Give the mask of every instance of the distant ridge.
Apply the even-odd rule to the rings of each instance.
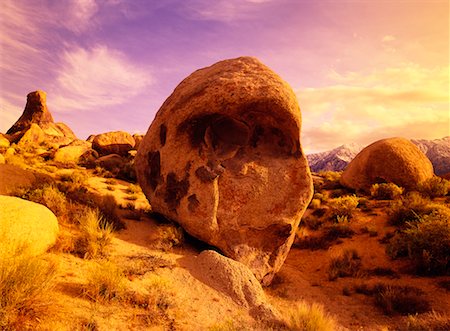
[[[342,171],[347,165],[365,146],[355,143],[342,145],[329,151],[311,154],[307,155],[307,158],[312,172],[329,171]],[[450,172],[450,135],[444,138],[431,140],[419,139],[411,139],[411,142],[418,146],[425,155],[429,158],[433,165],[435,174],[442,175]]]

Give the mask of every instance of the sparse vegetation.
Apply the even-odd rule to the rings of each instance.
[[[353,213],[356,209],[358,205],[359,201],[358,197],[354,196],[356,195],[352,195],[350,196],[345,196],[329,200],[329,205],[331,209],[331,215],[333,218],[337,218],[339,216],[345,216],[349,218],[351,218]]]
[[[330,280],[335,280],[340,277],[350,277],[357,276],[361,269],[361,259],[359,255],[356,250],[352,249],[347,249],[340,255],[336,257],[332,258],[329,265],[328,274]]]
[[[430,304],[423,296],[423,292],[417,288],[409,286],[389,285],[382,283],[378,283],[372,286],[368,286],[367,284],[361,284],[355,287],[355,292],[374,297],[376,305],[381,308],[386,315],[392,315],[398,313],[404,315],[428,312],[430,309]]]
[[[315,303],[310,305],[304,302],[301,302],[296,305],[289,311],[288,320],[287,322],[289,330],[298,331],[332,331],[336,329],[336,324],[333,318],[324,312],[323,307]]]
[[[400,187],[393,183],[383,183],[379,184],[373,184],[370,190],[370,193],[373,198],[380,200],[393,200],[398,198],[403,194],[404,188]]]
[[[428,196],[432,198],[441,197],[442,197],[448,194],[450,190],[450,181],[447,180],[443,178],[436,176],[435,176],[431,178],[420,184],[419,191]]]
[[[407,196],[399,200],[392,202],[389,211],[390,222],[392,225],[399,226],[405,225],[407,222],[420,220],[422,216],[431,214],[432,213],[438,213],[450,218],[450,208],[447,207],[441,204],[431,202],[429,199],[425,198],[416,192],[410,192]]]
[[[433,311],[428,313],[420,315],[409,315],[408,318],[406,327],[401,330],[408,331],[437,331],[450,330],[450,317],[447,315],[443,315]]]
[[[350,238],[354,233],[347,222],[342,222],[329,225],[323,228],[321,235],[317,236],[308,236],[299,239],[299,241],[295,243],[295,246],[300,248],[314,250],[324,249],[328,249],[331,245],[335,243],[339,243],[340,238]]]
[[[106,256],[108,248],[111,242],[113,229],[111,224],[105,221],[100,214],[98,210],[85,207],[84,211],[80,217],[80,234],[76,245],[77,253],[83,257],[88,259]]]
[[[63,182],[68,182],[76,186],[81,186],[85,185],[88,179],[88,175],[85,172],[81,171],[74,170],[70,173],[66,173],[61,175],[60,178]]]
[[[52,185],[44,185],[46,186],[33,188],[28,191],[22,195],[22,198],[45,205],[57,216],[64,216],[67,212],[67,202],[66,197],[56,186]]]
[[[132,194],[136,194],[141,192],[141,189],[139,185],[135,184],[130,184],[127,189],[127,193]]]
[[[435,212],[434,213],[420,217],[418,221],[407,223],[407,228],[396,234],[390,241],[387,247],[387,253],[391,258],[406,257],[413,262],[417,272],[430,274],[445,274],[449,272],[450,262],[450,216]]]
[[[17,330],[32,326],[41,318],[47,314],[51,308],[50,293],[54,286],[54,280],[57,270],[56,264],[43,260],[42,258],[29,255],[24,247],[16,247],[13,243],[4,241],[2,237],[0,244],[0,329],[5,330]]]
[[[160,225],[158,231],[159,231],[158,236],[157,242],[154,244],[161,249],[166,250],[170,249],[175,246],[179,246],[183,244],[184,240],[184,233],[182,228],[174,224],[164,224]]]
[[[85,296],[94,301],[100,301],[123,300],[125,293],[125,276],[118,266],[109,261],[103,261],[95,264],[91,269],[87,276],[87,284],[85,285],[84,292]]]

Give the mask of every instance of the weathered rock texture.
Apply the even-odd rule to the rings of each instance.
[[[192,235],[221,249],[224,254],[247,265],[263,284],[269,284],[275,274],[281,267],[290,249],[296,229],[312,194],[312,181],[307,161],[302,152],[300,141],[301,116],[295,95],[290,87],[278,76],[255,58],[244,57],[217,63],[213,66],[198,70],[182,81],[161,107],[139,147],[135,162],[139,182],[153,209],[180,224]]]
[[[196,273],[205,284],[228,296],[240,306],[249,309],[249,314],[255,318],[273,321],[277,321],[281,320],[279,312],[268,302],[262,287],[260,283],[252,273],[250,269],[241,263],[233,260],[211,250],[204,250],[197,258],[197,268]]]
[[[21,188],[30,188],[37,180],[35,175],[31,171],[23,169],[17,166],[9,164],[0,165],[0,195],[4,195],[9,194]]]
[[[93,149],[97,151],[100,155],[117,154],[123,156],[127,156],[129,150],[133,149],[135,142],[134,138],[130,134],[126,132],[118,131],[113,132],[109,132],[96,135],[92,142]]]
[[[341,177],[341,184],[347,187],[358,190],[369,191],[371,186],[376,183],[391,182],[410,190],[417,188],[418,184],[433,176],[433,167],[429,159],[409,140],[402,138],[388,138],[376,142],[366,147],[352,160],[343,173]]]
[[[29,253],[37,255],[44,252],[55,243],[59,229],[56,216],[45,206],[15,197],[5,196],[0,196],[0,238],[6,242],[14,242],[19,247],[23,246]]]
[[[49,145],[53,145],[58,146],[67,144],[77,138],[69,127],[63,123],[54,123],[53,118],[46,105],[46,93],[42,91],[38,90],[27,95],[27,102],[23,113],[13,126],[7,131],[7,133],[11,142],[20,142],[23,144],[35,142],[30,140],[30,136],[35,138],[39,132],[40,136],[41,142],[45,142]],[[27,134],[30,129],[33,132]],[[37,127],[42,130],[38,132]],[[26,134],[27,136],[23,139]]]

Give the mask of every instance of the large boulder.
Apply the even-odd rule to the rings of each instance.
[[[204,283],[229,297],[240,306],[249,309],[249,314],[255,318],[271,321],[281,321],[280,313],[268,302],[262,286],[250,270],[250,269],[241,263],[233,260],[211,250],[205,250],[196,258],[196,266],[195,275]]]
[[[44,252],[55,243],[59,230],[57,218],[48,208],[42,205],[15,197],[5,196],[0,196],[0,232],[1,244],[12,243],[23,250],[27,250],[30,254],[37,255]]]
[[[54,161],[65,163],[73,163],[77,164],[82,160],[84,160],[84,158],[87,154],[91,155],[93,151],[89,146],[83,145],[70,145],[59,148],[54,155]]]
[[[61,145],[65,145],[77,138],[69,127],[63,123],[55,123],[51,114],[46,105],[46,93],[40,90],[29,93],[27,96],[27,102],[23,113],[13,126],[7,131],[8,136],[11,142],[17,142],[21,140],[22,144],[28,143],[32,144],[33,140],[30,141],[29,137],[23,138],[24,135],[36,135],[37,130],[36,127],[40,128],[42,132],[38,133],[43,137],[42,142],[51,147],[57,147]]]
[[[255,58],[243,57],[217,63],[210,67],[198,70],[182,81],[161,107],[140,145],[136,158],[136,170],[139,182],[154,211],[176,221],[190,234],[221,249],[224,254],[247,265],[263,284],[269,285],[274,275],[281,267],[290,249],[298,225],[312,194],[312,181],[307,161],[302,152],[300,141],[301,116],[295,95],[287,83]]]
[[[109,132],[96,135],[92,142],[93,149],[97,151],[100,155],[117,154],[123,156],[127,156],[129,150],[133,149],[135,145],[135,141],[133,137],[129,133],[121,131],[116,131],[114,132]]]
[[[368,192],[373,184],[389,182],[394,183],[409,190],[413,190],[417,188],[419,184],[433,176],[433,167],[429,159],[420,151],[418,147],[408,140],[403,138],[388,138],[376,142],[366,147],[352,160],[344,171],[341,177],[341,184],[349,188]]]
[[[34,173],[28,170],[23,169],[15,165],[9,164],[0,164],[0,195],[6,195],[14,192],[20,189],[24,189],[31,188],[35,183],[37,179]]]
[[[118,171],[125,166],[126,162],[126,159],[117,154],[110,154],[98,158],[95,162],[96,165],[110,171]]]
[[[4,135],[0,133],[0,149],[7,149],[10,145],[9,139]]]

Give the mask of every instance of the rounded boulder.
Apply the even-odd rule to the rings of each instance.
[[[20,247],[33,255],[38,255],[43,253],[49,249],[56,241],[59,229],[57,218],[48,208],[42,205],[15,197],[7,196],[0,196],[0,237],[3,243],[12,244],[17,247]]]
[[[373,184],[378,183],[393,183],[409,190],[417,189],[417,185],[434,176],[433,167],[429,159],[421,152],[419,148],[407,139],[395,137],[377,141],[363,149],[349,164],[343,172],[340,180],[342,185],[352,189],[368,192]]]

